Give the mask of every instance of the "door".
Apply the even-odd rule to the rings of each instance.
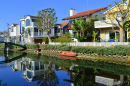
[[[36,44],[40,43],[41,45],[43,40],[41,39],[34,39],[34,43]]]

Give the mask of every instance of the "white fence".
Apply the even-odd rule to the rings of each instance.
[[[53,45],[59,45],[63,44],[64,45],[77,46],[102,46],[107,47],[119,45],[130,45],[130,42],[70,42],[64,43],[56,42],[52,42],[48,44]]]

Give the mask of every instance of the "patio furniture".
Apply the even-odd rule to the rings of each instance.
[[[102,42],[105,42],[105,40],[102,40]]]
[[[110,39],[109,42],[113,42],[113,39]]]

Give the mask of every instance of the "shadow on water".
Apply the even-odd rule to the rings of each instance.
[[[43,56],[39,54],[39,55],[23,53],[14,52],[10,52],[5,55],[5,52],[4,55],[6,59],[2,62],[9,63],[11,63],[12,69],[12,71],[21,71],[22,73],[22,77],[26,79],[29,82],[37,81],[36,85],[45,86],[53,86],[60,85],[60,79],[58,79],[62,77],[61,75],[59,78],[56,72],[60,71],[64,71],[68,73],[70,77],[71,78],[63,78],[63,81],[67,83],[70,83],[75,86],[81,85],[79,86],[104,86],[109,85],[114,86],[116,85],[129,86],[130,72],[130,67],[121,65],[113,64],[102,62],[97,61],[97,62],[90,61],[84,60],[78,60],[71,59],[71,60],[67,58],[68,59],[63,59],[66,57],[57,57]],[[2,53],[4,52],[0,51],[0,55],[2,55]],[[20,65],[18,66],[15,65]]]
[[[1,85],[2,81],[2,80],[0,80],[0,86],[6,86],[7,84],[8,83],[2,84]]]

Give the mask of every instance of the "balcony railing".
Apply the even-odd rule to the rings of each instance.
[[[44,35],[43,32],[34,32],[34,36],[43,36]]]
[[[101,21],[96,21],[94,22],[95,28],[101,28],[108,27],[117,26],[117,21],[115,20],[103,20]],[[113,24],[113,25],[112,26],[112,24]]]

